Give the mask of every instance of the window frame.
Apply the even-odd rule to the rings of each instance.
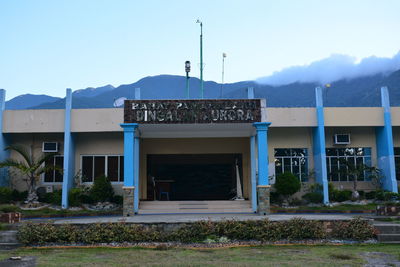
[[[46,182],[45,179],[45,173],[42,173],[40,176],[42,186],[43,185],[62,185],[63,183],[63,181],[59,182],[55,182],[55,172],[57,170],[53,170],[53,180],[54,182]],[[53,166],[55,166],[55,158],[58,157],[62,157],[64,162],[64,155],[54,155],[53,158]],[[44,161],[43,165],[44,167],[46,163]],[[64,167],[63,165],[63,169],[64,171]],[[62,177],[62,181],[63,179],[64,177]],[[63,176],[63,172],[62,175]]]
[[[346,180],[341,180],[341,168],[340,159],[345,159],[347,162],[349,159],[353,159],[356,167],[357,163],[357,158],[362,158],[363,162],[362,161],[363,164],[368,166],[372,166],[372,147],[326,147],[325,153],[327,173],[327,178],[328,182],[353,182],[355,181],[349,179],[350,175],[346,175]],[[345,155],[340,155],[339,150],[342,149],[361,149],[359,148],[363,149],[363,155],[349,155],[343,154]],[[332,159],[333,159],[337,160],[337,164],[336,164],[338,176],[338,180],[335,181],[330,178],[330,174],[332,173]],[[327,150],[329,149],[333,149],[337,152],[335,156],[327,155]],[[359,182],[370,182],[370,180],[366,179],[366,176],[364,171],[364,175],[363,180],[356,180]],[[370,153],[369,155],[365,155],[365,149],[369,149]],[[367,157],[370,160],[366,161]],[[369,162],[371,164],[366,164]],[[347,166],[346,169],[347,171]]]
[[[90,185],[94,183],[95,162],[94,158],[97,157],[105,157],[105,162],[104,175],[108,177],[107,175],[108,167],[108,157],[118,157],[118,174],[119,180],[117,181],[111,181],[110,180],[111,184],[123,184],[124,182],[125,181],[121,181],[121,168],[120,170],[121,162],[121,157],[125,157],[124,156],[123,154],[81,154],[80,157],[80,170],[82,174],[83,172],[83,157],[91,157],[93,158],[92,163],[92,171],[93,181],[89,182],[84,182],[82,179],[83,174],[80,179],[81,184],[86,185]]]
[[[276,168],[276,162],[278,158],[283,160],[281,161],[282,165],[281,167],[282,169],[282,174],[286,171],[284,167],[284,160],[286,159],[290,159],[290,172],[294,174],[300,181],[301,182],[309,182],[309,155],[308,148],[301,147],[303,148],[274,148],[274,166],[275,176],[277,175]],[[291,150],[296,150],[298,149],[305,150],[306,154],[307,155],[302,157],[298,156],[275,156],[276,152],[276,150]],[[300,161],[301,157],[306,159],[306,165],[305,163],[307,170],[306,177],[302,177],[302,164],[299,164],[299,177],[294,173],[293,172],[293,163],[292,159],[298,159],[300,163]]]

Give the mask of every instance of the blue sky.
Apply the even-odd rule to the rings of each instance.
[[[254,79],[268,75],[287,67],[307,64],[337,54],[349,55],[359,60],[369,56],[392,57],[400,50],[400,1],[379,0],[302,0],[226,1],[222,0],[182,1],[85,0],[0,0],[0,88],[7,89],[7,99],[26,93],[45,94],[56,96],[64,96],[66,88],[78,89],[111,84],[115,86],[134,82],[143,77],[161,74],[184,75],[184,62],[189,59],[192,63],[192,76],[199,77],[199,25],[194,22],[199,18],[204,22],[204,79],[221,82],[221,59],[223,51],[227,53],[225,72],[225,82],[232,82]]]

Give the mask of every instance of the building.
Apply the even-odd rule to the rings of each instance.
[[[316,88],[316,108],[269,108],[263,99],[254,99],[252,87],[248,91],[248,99],[232,100],[127,100],[124,108],[88,109],[71,109],[71,90],[67,88],[66,109],[36,110],[4,110],[5,90],[1,90],[0,159],[17,156],[3,150],[9,144],[23,144],[32,147],[34,154],[40,154],[46,142],[59,144],[59,153],[50,164],[56,164],[64,169],[63,174],[55,172],[44,174],[39,185],[62,188],[62,204],[64,208],[68,207],[68,190],[73,186],[74,178],[78,172],[82,183],[91,184],[95,177],[104,174],[111,180],[116,192],[124,196],[124,215],[129,216],[140,213],[145,204],[157,200],[229,200],[232,196],[232,189],[241,188],[248,210],[263,213],[268,213],[270,181],[271,176],[286,171],[293,172],[304,184],[317,182],[323,185],[324,202],[329,203],[328,182],[333,182],[337,187],[351,189],[353,183],[348,175],[341,173],[340,159],[379,167],[384,173],[382,188],[397,193],[400,176],[400,107],[390,107],[387,88],[383,87],[381,91],[382,107],[323,107],[322,88]],[[3,183],[11,178],[15,187],[23,189],[24,185],[21,180],[2,170],[1,177]],[[358,182],[360,190],[373,190],[376,185],[365,177]],[[162,212],[161,202],[153,202],[161,205],[158,212]],[[237,186],[238,175],[241,183]]]

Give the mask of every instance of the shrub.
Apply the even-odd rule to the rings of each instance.
[[[69,192],[68,197],[69,205],[72,206],[80,206],[82,203],[83,190],[80,188],[71,188]]]
[[[375,236],[374,227],[367,221],[360,218],[356,218],[346,222],[340,221],[336,221],[332,223],[331,237],[340,239],[361,240],[367,240],[372,238]]]
[[[303,199],[310,203],[322,203],[323,201],[323,194],[319,192],[312,192],[308,193],[307,192],[304,196],[303,194]]]
[[[326,233],[324,225],[321,221],[313,221],[300,218],[296,218],[288,221],[272,222],[267,219],[263,220],[236,221],[232,220],[214,222],[210,221],[200,221],[185,225],[178,229],[167,232],[162,232],[152,227],[146,227],[135,224],[118,223],[98,224],[91,224],[83,226],[65,225],[56,225],[45,223],[34,224],[32,223],[23,224],[18,230],[18,238],[22,243],[27,245],[53,243],[82,243],[89,244],[119,242],[163,242],[168,241],[191,242],[201,242],[207,239],[219,240],[223,237],[230,240],[249,240],[274,241],[283,239],[290,240],[321,239],[326,237]],[[359,226],[365,226],[361,224],[351,225],[346,236],[352,236],[361,237]]]
[[[377,200],[386,201],[394,201],[398,200],[400,195],[397,193],[386,191],[381,190],[377,190],[376,193],[376,198]]]
[[[53,204],[54,205],[61,205],[62,199],[62,191],[60,190],[56,190],[52,193],[46,193],[49,195],[47,195],[49,203]]]
[[[28,191],[23,191],[21,192],[15,189],[13,189],[11,195],[12,201],[23,201],[27,198],[28,194]]]
[[[0,203],[5,204],[7,204],[11,202],[12,198],[12,190],[10,188],[6,187],[0,187]]]
[[[18,207],[14,205],[4,205],[0,206],[0,211],[5,213],[14,212],[18,211]]]
[[[279,174],[276,178],[275,186],[276,190],[277,193],[283,196],[287,197],[292,195],[299,191],[301,187],[301,184],[299,180],[296,176],[289,172],[284,172],[286,173]]]
[[[376,197],[377,191],[369,191],[371,192],[366,192],[365,194],[365,198],[370,200],[371,199],[375,199]]]
[[[103,175],[96,178],[95,179],[93,185],[90,190],[90,195],[94,201],[100,202],[111,201],[114,195],[114,191],[112,186],[111,183],[107,177]]]
[[[120,195],[114,195],[111,201],[112,202],[116,204],[121,205],[123,204],[123,197]]]
[[[335,189],[332,193],[332,199],[330,200],[334,201],[341,202],[345,201],[350,200],[352,195],[352,191],[348,190],[337,190]]]

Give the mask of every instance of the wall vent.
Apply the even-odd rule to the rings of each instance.
[[[42,147],[42,152],[58,152],[58,143],[56,142],[43,142]]]
[[[345,145],[350,144],[350,134],[335,134],[334,136],[334,140],[333,140],[335,145]]]

